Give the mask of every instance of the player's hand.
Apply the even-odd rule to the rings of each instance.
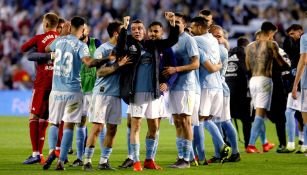
[[[121,66],[128,64],[129,64],[133,63],[129,61],[131,61],[131,57],[125,56],[121,58],[120,58],[118,62],[118,65]]]
[[[177,71],[176,67],[165,67],[164,71],[162,73],[163,76],[168,76],[173,74],[177,72]]]
[[[130,19],[130,16],[125,16],[123,19],[123,26],[126,30],[128,28]]]
[[[297,99],[297,86],[293,86],[292,93],[292,97],[293,99]]]
[[[161,83],[160,86],[160,91],[164,92],[168,90],[168,85],[165,83]]]
[[[175,26],[175,14],[172,12],[165,12],[165,17],[167,21],[169,21],[172,26]]]

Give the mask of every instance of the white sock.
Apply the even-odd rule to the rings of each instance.
[[[295,149],[295,142],[288,142],[287,144],[287,148],[290,149]]]
[[[32,157],[37,157],[35,156],[40,155],[40,153],[38,152],[32,152]]]
[[[133,160],[133,156],[132,155],[128,155],[128,158],[132,160]]]
[[[303,131],[299,131],[299,140],[303,142],[304,142],[304,132]]]
[[[84,163],[85,164],[89,163],[88,162],[92,163],[91,160],[92,159],[89,159],[85,158]]]
[[[107,162],[108,159],[104,158],[105,157],[100,157],[100,159],[99,164],[103,164]]]

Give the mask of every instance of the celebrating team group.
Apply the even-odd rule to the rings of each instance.
[[[43,18],[44,34],[37,35],[22,45],[21,50],[28,53],[28,59],[36,63],[36,77],[34,83],[29,123],[32,154],[22,163],[27,164],[41,163],[45,171],[50,168],[54,160],[58,158],[55,169],[64,170],[67,162],[68,154],[72,147],[74,128],[76,124],[76,159],[70,166],[71,168],[80,166],[87,171],[94,170],[92,160],[96,143],[98,138],[101,152],[98,169],[103,170],[114,170],[109,161],[118,126],[122,119],[121,100],[128,104],[127,133],[128,157],[119,168],[132,167],[134,171],[140,171],[144,168],[158,170],[163,169],[156,162],[156,154],[159,140],[161,119],[166,118],[176,127],[176,146],[178,154],[170,168],[188,168],[192,165],[206,165],[210,163],[239,162],[241,158],[238,148],[238,138],[236,130],[231,121],[231,90],[225,80],[227,70],[231,70],[228,66],[237,69],[230,61],[240,61],[235,57],[229,57],[229,44],[227,40],[227,32],[220,26],[213,24],[210,10],[201,10],[198,15],[190,20],[182,13],[165,12],[165,18],[168,23],[168,27],[157,21],[152,22],[146,30],[142,20],[130,20],[129,16],[124,17],[122,22],[114,21],[109,23],[107,29],[109,40],[102,44],[100,40],[90,37],[90,30],[84,18],[76,16],[67,22],[53,13],[46,13]],[[256,139],[265,137],[264,119],[270,110],[273,90],[272,69],[274,61],[281,70],[290,70],[290,64],[281,56],[279,47],[273,39],[278,27],[270,22],[264,22],[254,42],[248,44],[244,38],[238,39],[238,45],[244,43],[244,68],[249,79],[249,91],[255,116],[246,145],[246,152],[251,153],[259,152],[255,145]],[[289,141],[285,150],[290,153],[294,148],[294,113],[299,110],[302,114],[303,122],[302,130],[307,138],[307,73],[306,69],[307,57],[307,34],[300,37],[300,58],[297,66],[293,89],[288,98],[287,111],[292,113],[291,127],[287,127]],[[140,142],[141,122],[145,117],[148,127],[145,141],[146,151],[145,161],[141,163],[140,156]],[[214,148],[214,157],[207,160],[205,154],[204,139],[204,128],[211,134]],[[49,152],[46,161],[42,153],[48,124],[49,128],[48,136]],[[273,148],[273,144],[264,139],[262,151],[266,152]],[[91,130],[87,133],[86,120],[92,125]],[[306,152],[307,146],[304,141],[302,148]],[[168,28],[168,32],[166,39],[163,32]],[[301,82],[300,92],[296,91]]]

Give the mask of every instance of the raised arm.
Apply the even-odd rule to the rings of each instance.
[[[121,28],[117,42],[117,44],[115,48],[116,56],[121,56],[125,55],[125,49],[127,38],[127,30],[129,25],[130,17],[131,16],[125,16],[123,19],[123,27]]]

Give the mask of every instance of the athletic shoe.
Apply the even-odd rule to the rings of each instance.
[[[137,163],[136,161],[133,165],[133,170],[136,171],[142,171],[142,166],[139,160]]]
[[[231,154],[231,148],[229,147],[230,146],[224,145],[220,151],[220,157],[222,164],[223,162],[226,158],[229,158]]]
[[[87,162],[89,163],[84,164],[82,168],[84,171],[92,171],[93,169],[91,162]]]
[[[288,148],[283,146],[279,146],[276,151],[278,153],[293,153],[295,150],[295,148]]]
[[[83,161],[79,159],[76,159],[70,166],[70,167],[74,167],[83,166]]]
[[[163,169],[158,165],[151,159],[145,159],[144,164],[144,168],[148,169],[161,170]]]
[[[46,170],[48,170],[50,167],[52,163],[56,158],[55,152],[53,151],[52,151],[47,158],[47,161],[46,159],[44,166],[43,164],[43,169]]]
[[[240,154],[238,153],[234,154],[232,154],[229,158],[225,159],[225,162],[239,162],[241,159]]]
[[[40,155],[38,155],[34,157],[32,157],[32,155],[27,158],[29,159],[27,159],[22,163],[25,164],[32,164],[39,163],[41,160]]]
[[[214,156],[206,162],[209,164],[212,163],[221,163],[221,159]]]
[[[74,151],[73,150],[71,146],[68,151],[68,154],[73,154]]]
[[[177,157],[177,161],[173,164],[168,167],[172,168],[176,168],[178,164],[180,164],[181,161],[184,161],[183,157],[182,159],[181,159]]]
[[[203,163],[203,165],[209,165],[208,161],[205,159]]]
[[[190,166],[199,166],[199,162],[195,159],[194,159],[190,161]]]
[[[68,164],[69,162],[68,158],[67,157],[64,161],[64,164]]]
[[[64,165],[64,163],[59,160],[57,163],[55,170],[65,170]]]
[[[275,145],[274,143],[270,143],[268,142],[262,145],[263,149],[263,152],[267,152],[276,146]]]
[[[190,164],[189,161],[185,161],[184,159],[179,159],[179,161],[177,161],[177,163],[173,166],[171,167],[174,168],[180,168],[178,169],[190,168]]]
[[[109,163],[109,159],[106,163],[100,164],[98,165],[98,169],[103,170],[116,170],[114,167],[113,169]]]
[[[118,167],[123,168],[125,168],[132,167],[134,162],[133,161],[132,159],[128,158],[122,163],[123,164]]]
[[[247,149],[246,147],[246,152],[249,153],[260,153],[260,152],[256,147],[252,145],[248,145]]]

